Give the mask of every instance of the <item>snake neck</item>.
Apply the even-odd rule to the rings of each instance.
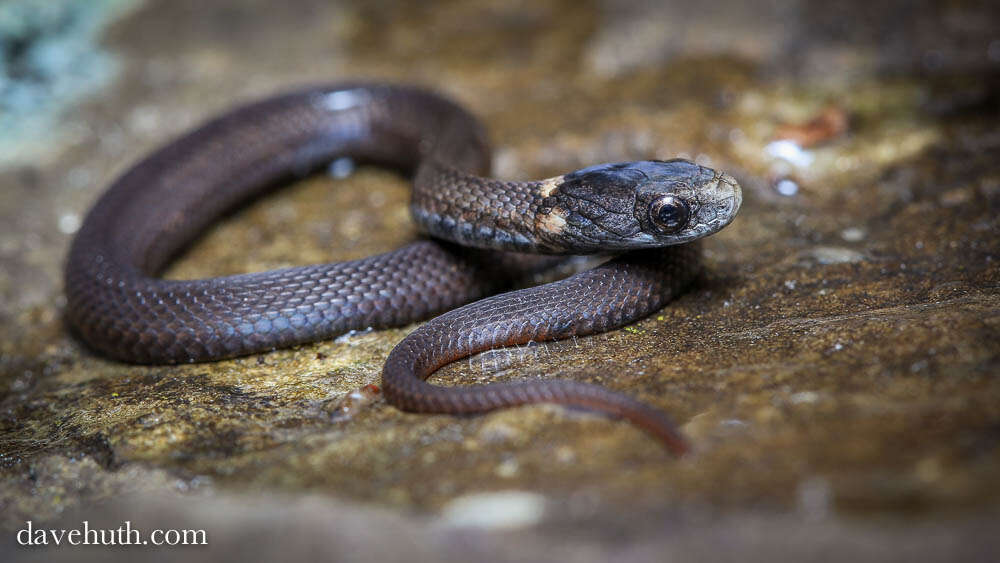
[[[526,252],[563,253],[564,249],[555,242],[563,225],[546,205],[546,197],[561,181],[562,176],[538,181],[505,181],[481,177],[445,163],[439,159],[429,158],[417,169],[410,209],[413,218],[422,231],[432,236],[453,241],[466,246]],[[449,186],[447,191],[434,186]]]

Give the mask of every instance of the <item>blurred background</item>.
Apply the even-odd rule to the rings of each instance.
[[[26,520],[55,529],[90,525],[207,529],[208,550],[131,548],[128,557],[405,559],[590,560],[739,559],[987,560],[996,553],[1000,455],[1000,255],[1000,10],[990,1],[696,2],[664,1],[357,2],[233,0],[5,0],[0,3],[0,508],[4,559],[105,558],[111,549],[26,548],[15,541]],[[682,157],[733,173],[744,187],[744,206],[735,223],[706,242],[706,272],[696,287],[660,313],[625,329],[575,342],[483,354],[440,371],[435,380],[454,385],[529,377],[570,377],[624,390],[674,413],[697,450],[679,461],[629,425],[545,405],[469,418],[404,415],[363,389],[377,381],[384,356],[413,327],[356,334],[287,351],[197,366],[137,367],[108,362],[86,350],[63,326],[61,273],[66,250],[87,209],[113,178],[154,148],[231,106],[301,85],[357,78],[421,84],[453,97],[483,119],[493,142],[495,175],[521,179],[546,177],[604,161]],[[320,174],[267,197],[221,222],[171,268],[170,277],[202,277],[366,256],[394,248],[418,235],[407,216],[408,179],[363,166],[347,179]]]

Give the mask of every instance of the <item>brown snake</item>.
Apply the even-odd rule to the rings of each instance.
[[[416,329],[392,351],[382,372],[385,399],[403,410],[433,413],[478,413],[516,405],[546,402],[577,406],[625,418],[655,435],[676,453],[685,451],[685,442],[663,412],[599,386],[564,380],[542,380],[452,388],[433,386],[424,379],[448,362],[491,348],[592,334],[620,327],[657,310],[687,285],[699,267],[697,244],[687,244],[727,226],[739,209],[742,194],[734,178],[684,160],[603,164],[541,181],[515,182],[484,178],[490,155],[480,124],[456,104],[418,88],[375,84],[314,87],[266,99],[218,117],[148,156],[118,178],[90,211],[72,244],[66,269],[67,320],[86,343],[109,357],[137,363],[171,363],[215,360],[325,339],[356,328],[399,326],[451,310]],[[411,213],[420,228],[431,237],[382,255],[351,261],[199,280],[166,280],[156,277],[172,257],[223,213],[278,183],[312,172],[339,156],[408,170],[414,177]],[[498,295],[456,308],[505,287],[532,267],[529,258],[509,251],[566,254],[625,252],[607,263],[557,282]]]

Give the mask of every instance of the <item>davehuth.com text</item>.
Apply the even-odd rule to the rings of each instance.
[[[189,529],[185,530],[171,529],[155,529],[146,534],[132,526],[130,521],[126,521],[118,528],[91,528],[88,520],[81,521],[81,527],[70,529],[52,529],[35,527],[31,520],[25,522],[26,526],[17,532],[16,541],[22,546],[133,545],[173,546],[180,545],[207,545],[207,534],[205,530]]]

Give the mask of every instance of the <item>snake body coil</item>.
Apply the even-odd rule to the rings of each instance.
[[[472,413],[528,403],[553,402],[585,407],[628,419],[659,437],[674,451],[683,451],[683,441],[662,412],[601,387],[566,381],[538,381],[457,388],[436,387],[423,381],[436,369],[456,359],[493,347],[591,334],[619,327],[658,309],[692,279],[699,259],[694,241],[729,224],[740,206],[740,189],[731,177],[685,161],[648,161],[600,165],[542,181],[508,182],[480,177],[488,170],[489,152],[479,122],[453,103],[421,89],[377,84],[315,87],[267,99],[230,112],[161,148],[122,175],[92,208],[71,246],[66,271],[67,319],[86,343],[112,358],[137,363],[168,363],[215,360],[325,339],[355,328],[399,326],[454,309],[416,329],[391,352],[382,374],[386,400],[404,410],[443,413]],[[338,156],[377,162],[410,171],[415,176],[411,213],[421,228],[436,239],[420,240],[393,252],[354,261],[199,280],[166,280],[156,277],[170,259],[221,214],[278,182],[313,171]],[[509,251],[575,254],[631,250],[599,267],[552,284],[503,294],[453,309],[502,288],[531,269],[531,260]]]

